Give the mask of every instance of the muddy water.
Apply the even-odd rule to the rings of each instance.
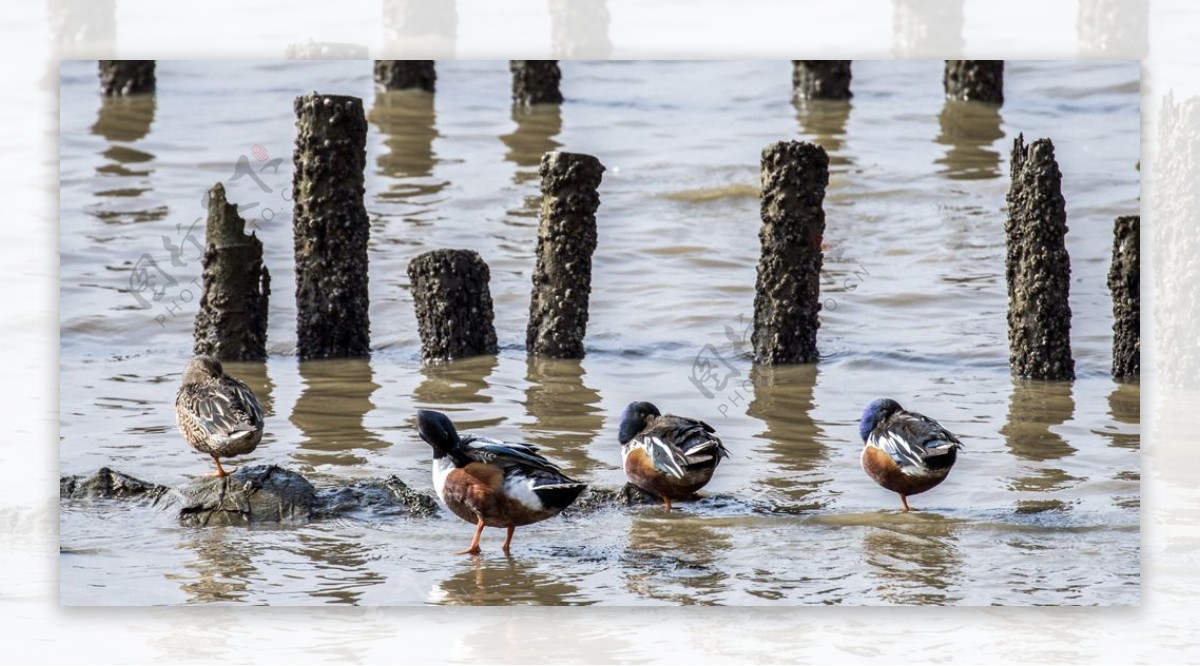
[[[1136,604],[1139,599],[1139,387],[1109,380],[1111,307],[1105,283],[1113,217],[1138,210],[1138,65],[1131,63],[1008,63],[1005,107],[998,110],[943,103],[940,62],[855,62],[853,103],[797,109],[789,102],[789,63],[564,63],[563,107],[513,114],[505,62],[440,62],[437,98],[374,92],[367,62],[160,63],[158,95],[144,100],[101,102],[92,62],[66,62],[61,71],[61,471],[84,474],[104,465],[169,485],[209,471],[174,430],[172,401],[192,341],[203,191],[220,180],[263,238],[273,284],[267,363],[228,365],[262,397],[268,414],[264,445],[240,462],[285,464],[321,484],[393,474],[419,489],[430,487],[428,450],[412,429],[415,408],[445,409],[463,429],[538,444],[570,473],[600,487],[622,483],[615,419],[628,401],[648,398],[667,411],[704,418],[717,428],[732,453],[709,487],[709,498],[669,515],[654,506],[552,520],[518,531],[511,559],[498,553],[502,532],[488,530],[481,559],[449,555],[467,544],[472,528],[446,512],[434,519],[337,520],[296,528],[182,529],[151,509],[65,506],[61,518],[61,598],[68,604]],[[301,363],[296,359],[289,191],[293,96],[313,90],[363,96],[370,120],[366,204],[372,223],[370,262],[373,355],[368,359]],[[820,364],[755,372],[746,358],[758,246],[758,151],[770,141],[801,137],[820,142],[831,153]],[[1018,132],[1055,139],[1068,203],[1074,346],[1079,379],[1072,384],[1016,384],[1007,375],[1003,225],[1009,147]],[[560,148],[596,154],[605,165],[587,356],[582,362],[527,361],[523,348],[537,220],[537,161],[544,151]],[[405,266],[419,252],[440,247],[477,249],[490,264],[501,354],[422,369]],[[864,404],[887,395],[959,432],[968,447],[946,483],[912,502],[921,512],[898,515],[898,500],[861,473],[856,421]],[[694,376],[698,354],[713,362],[717,377]]]

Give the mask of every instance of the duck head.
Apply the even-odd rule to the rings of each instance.
[[[892,399],[883,398],[875,400],[868,405],[862,414],[859,431],[864,443],[877,425],[902,409],[901,405]]]
[[[218,360],[211,356],[205,355],[199,355],[192,358],[188,363],[184,371],[182,381],[183,385],[191,385],[204,383],[219,378],[223,375],[223,366]]]
[[[646,427],[648,420],[653,416],[661,416],[661,413],[656,406],[648,402],[632,402],[623,412],[619,428],[619,443],[623,445],[631,440]]]
[[[430,410],[417,410],[417,424],[420,437],[433,448],[435,459],[448,455],[458,446],[460,438],[451,420],[442,413]]]

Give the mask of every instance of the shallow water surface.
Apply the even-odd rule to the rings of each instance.
[[[61,515],[61,600],[68,604],[1136,604],[1139,599],[1139,386],[1110,380],[1112,307],[1106,285],[1113,217],[1138,211],[1138,64],[1107,62],[1009,62],[1003,108],[944,102],[940,62],[855,62],[852,103],[793,106],[788,62],[563,62],[563,107],[514,112],[505,62],[439,62],[437,96],[374,92],[369,62],[161,62],[156,97],[102,101],[93,62],[64,62],[61,83],[61,472],[80,475],[105,466],[169,486],[207,472],[212,464],[186,446],[174,427],[173,398],[192,345],[206,189],[221,180],[263,241],[272,280],[268,362],[226,364],[260,395],[268,416],[263,445],[233,465],[275,463],[303,473],[319,486],[393,474],[419,490],[431,488],[429,450],[412,427],[418,407],[448,411],[461,429],[536,444],[574,476],[603,488],[623,483],[616,432],[620,410],[635,398],[712,423],[731,451],[701,500],[670,514],[651,506],[563,517],[518,530],[511,559],[500,554],[501,530],[485,531],[482,558],[460,557],[473,528],[445,511],[433,519],[338,519],[294,527],[184,529],[154,509],[127,505],[64,505]],[[365,203],[373,226],[370,249],[372,356],[368,359],[301,362],[296,359],[290,187],[294,96],[313,90],[362,96],[369,118]],[[791,137],[817,141],[830,153],[820,364],[755,370],[747,359],[758,251],[758,157],[766,143]],[[1017,133],[1054,139],[1069,209],[1075,383],[1014,383],[1007,371],[1003,226],[1009,150]],[[605,165],[586,357],[581,362],[526,359],[523,348],[536,241],[539,156],[555,148],[595,154]],[[440,246],[477,249],[490,265],[501,354],[422,368],[406,266],[415,255]],[[890,395],[960,434],[967,447],[946,483],[911,501],[920,512],[900,515],[896,496],[876,486],[859,468],[858,417],[864,405]],[[720,369],[716,380],[694,382],[693,362],[703,353]],[[133,271],[153,271],[153,290],[130,292]]]

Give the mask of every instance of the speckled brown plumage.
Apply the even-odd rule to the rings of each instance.
[[[196,356],[187,364],[176,400],[176,413],[179,430],[187,442],[198,451],[211,456],[216,464],[218,478],[230,473],[222,468],[219,458],[246,454],[254,450],[261,441],[264,425],[261,407],[256,397],[246,384],[224,373],[221,363],[210,356]]]

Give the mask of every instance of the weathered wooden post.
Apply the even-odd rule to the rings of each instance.
[[[392,57],[401,57],[417,55],[439,59],[451,60],[455,58],[458,20],[456,0],[383,0],[382,7],[383,43],[382,54]]]
[[[604,167],[597,158],[589,155],[552,151],[543,156],[539,170],[542,180],[542,204],[526,346],[529,354],[562,358],[582,358],[588,317],[592,259],[597,243],[596,211],[600,202],[598,191]]]
[[[1007,240],[1006,273],[1008,296],[1008,326],[1010,371],[1017,377],[1048,380],[1073,380],[1075,375],[1070,346],[1071,311],[1069,306],[1070,262],[1065,243],[1065,236],[1068,231],[1064,199],[1061,193],[1061,174],[1054,156],[1054,147],[1050,139],[1040,139],[1027,146],[1021,135],[1015,140],[1011,158],[1011,187],[1007,196],[1008,214],[1005,229]]]
[[[386,91],[407,90],[422,90],[431,93],[435,91],[436,77],[435,65],[433,60],[375,60],[374,65],[374,77],[376,84]]]
[[[266,345],[270,275],[263,262],[263,245],[253,232],[245,234],[245,221],[238,215],[236,205],[227,202],[223,184],[217,183],[210,191],[203,263],[203,290],[194,328],[194,353],[214,356],[223,361],[261,361],[266,359]]]
[[[1118,217],[1115,221],[1112,261],[1107,282],[1112,295],[1114,322],[1112,374],[1115,379],[1131,379],[1140,376],[1140,215]]]
[[[612,44],[609,37],[610,16],[607,7],[607,0],[550,0],[549,5],[552,27],[552,44],[554,55],[564,59],[608,59],[612,51]]]
[[[816,341],[820,306],[820,274],[823,258],[821,246],[825,225],[823,201],[828,180],[828,156],[822,147],[806,142],[787,141],[774,143],[763,149],[761,167],[761,255],[757,271],[753,339],[755,362],[766,365],[814,362],[819,358]]]
[[[1004,60],[946,60],[944,72],[944,84],[945,94],[948,99],[985,102],[996,104],[1003,104],[1003,82]]]
[[[489,288],[490,270],[479,254],[470,250],[440,249],[422,254],[412,260],[408,268],[422,349],[422,358],[426,361],[439,361],[484,354],[496,354],[498,349],[493,320],[493,304]]]
[[[103,95],[107,97],[115,97],[151,93],[155,91],[156,84],[155,73],[155,60],[99,60],[99,74]]]
[[[850,99],[852,95],[850,88],[851,78],[851,61],[833,60],[794,60],[793,65],[793,98],[799,100],[827,99],[840,100]]]
[[[963,45],[964,0],[893,0],[893,54],[899,58],[928,58],[961,53]]]
[[[370,337],[367,248],[370,224],[363,202],[366,134],[367,125],[360,98],[313,93],[297,97],[294,104],[297,120],[293,186],[294,205],[293,222],[296,280],[298,352],[301,359],[362,356],[369,354]]]
[[[523,106],[531,106],[537,104],[559,104],[564,101],[559,88],[561,73],[557,60],[513,60],[509,62],[512,75],[512,91],[514,103]]]

